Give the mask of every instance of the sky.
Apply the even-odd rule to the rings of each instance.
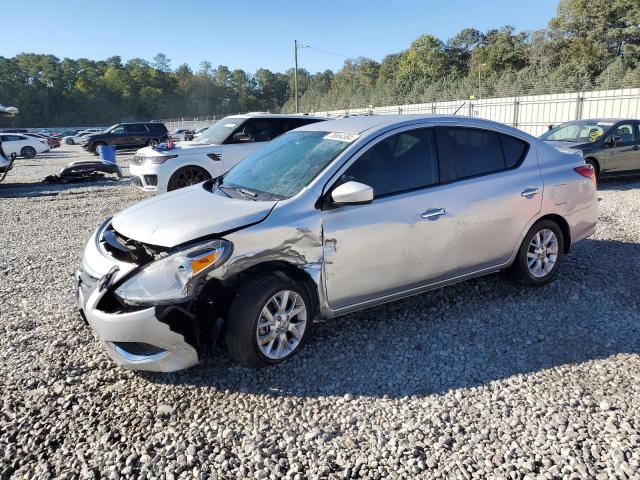
[[[473,27],[482,31],[508,24],[525,31],[543,29],[555,14],[558,0],[308,0],[217,1],[179,0],[110,0],[106,2],[68,0],[61,2],[30,0],[26,3],[4,0],[2,7],[2,32],[0,36],[0,56],[10,57],[23,52],[52,54],[59,58],[86,58],[97,60],[119,55],[125,60],[137,57],[150,60],[160,51],[170,58],[173,69],[185,62],[196,71],[201,61],[208,60],[214,67],[220,64],[253,72],[260,67],[282,72],[293,66],[294,40],[311,47],[299,49],[299,66],[313,73],[327,69],[338,70],[346,58],[367,57],[379,61],[386,55],[404,50],[421,34],[429,33],[445,41],[464,28]]]

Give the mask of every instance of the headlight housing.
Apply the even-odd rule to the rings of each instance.
[[[232,250],[232,245],[229,241],[219,239],[198,244],[153,262],[144,267],[136,274],[125,282],[115,290],[115,294],[125,303],[134,305],[147,304],[166,304],[185,301],[189,299],[194,295],[195,287],[198,283],[207,273],[223,264],[230,257]]]
[[[171,159],[178,157],[178,155],[163,155],[161,156],[147,156],[142,158],[143,162],[147,164],[154,165],[162,164],[168,160]]]

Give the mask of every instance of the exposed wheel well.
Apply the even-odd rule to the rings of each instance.
[[[586,159],[585,157],[585,162],[589,162],[589,161],[593,163],[596,170],[596,175],[599,175],[601,168],[599,163],[597,159],[593,157],[587,157]]]
[[[571,235],[570,228],[568,223],[562,216],[555,214],[548,214],[538,219],[536,223],[543,220],[550,220],[554,222],[558,225],[562,232],[564,240],[564,253],[569,253],[571,245]]]
[[[209,296],[213,295],[218,298],[215,299],[222,308],[218,313],[221,317],[226,317],[228,307],[238,291],[240,286],[250,278],[254,278],[258,275],[268,274],[283,275],[304,285],[307,289],[310,297],[313,303],[314,314],[318,312],[319,304],[317,286],[309,274],[295,265],[282,261],[271,261],[258,264],[240,272],[223,282],[216,279],[209,282],[203,289],[200,296]]]
[[[272,261],[259,264],[242,271],[223,282],[217,279],[213,279],[204,285],[196,300],[196,308],[203,332],[208,332],[204,335],[215,342],[225,328],[224,324],[219,325],[220,331],[216,333],[211,330],[216,318],[211,318],[212,314],[226,322],[231,305],[237,294],[241,285],[249,279],[264,274],[272,274],[294,280],[305,286],[312,302],[312,319],[316,316],[319,310],[319,302],[317,286],[309,274],[295,265],[282,261]]]

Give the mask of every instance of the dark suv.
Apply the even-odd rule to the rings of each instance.
[[[99,146],[111,145],[119,149],[124,148],[138,148],[146,146],[153,146],[167,140],[168,136],[168,131],[163,123],[147,122],[139,123],[125,123],[117,124],[100,133],[86,136],[83,145],[84,149],[96,154]]]

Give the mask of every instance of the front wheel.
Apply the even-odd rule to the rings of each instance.
[[[68,139],[66,139],[65,142],[67,145],[74,145],[74,140],[70,138]]]
[[[226,344],[232,358],[248,367],[259,368],[284,361],[295,354],[308,336],[312,321],[312,309],[308,290],[302,285],[289,279],[274,275],[263,275],[241,287],[231,306],[227,321]]]
[[[206,181],[211,178],[211,175],[203,168],[196,166],[186,166],[181,168],[174,173],[169,181],[167,190],[170,191],[182,188]]]
[[[30,159],[35,157],[37,153],[35,149],[35,148],[28,146],[27,147],[23,147],[21,151],[21,155],[25,158]]]
[[[529,231],[525,237],[518,252],[516,259],[510,270],[512,277],[520,283],[531,286],[541,286],[551,281],[556,274],[564,254],[564,237],[562,231],[556,223],[550,220],[542,220],[534,225]]]

